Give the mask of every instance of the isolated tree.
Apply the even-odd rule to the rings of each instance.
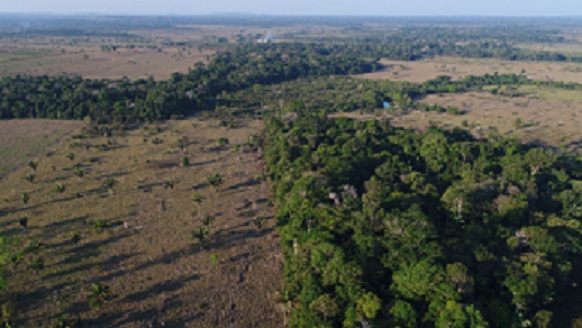
[[[103,185],[108,191],[110,194],[113,193],[113,189],[117,182],[115,179],[111,178],[107,178],[104,182]]]
[[[89,289],[86,293],[88,300],[89,306],[92,308],[98,308],[104,305],[110,300],[111,296],[109,287],[101,283],[92,283]]]
[[[27,173],[24,178],[27,181],[31,183],[35,182],[36,180],[36,174],[32,173]]]
[[[185,152],[187,144],[186,138],[185,137],[178,139],[178,146],[182,152]]]
[[[207,229],[203,227],[199,227],[199,229],[194,231],[193,237],[198,239],[201,244],[202,244],[208,235],[209,233],[208,229]]]
[[[21,193],[20,198],[23,203],[23,204],[27,205],[29,202],[30,198],[29,194],[25,192],[26,193]]]
[[[58,182],[53,190],[54,192],[63,193],[65,192],[66,188],[63,184],[59,182],[59,184]]]
[[[75,245],[79,243],[81,239],[81,234],[78,232],[74,232],[71,238],[71,240]]]
[[[514,122],[513,124],[515,129],[517,130],[521,128],[522,126],[523,128],[524,123],[522,119],[521,118],[517,118]]]
[[[194,193],[196,194],[192,195],[192,201],[196,203],[198,208],[198,211],[200,211],[200,207],[202,202],[203,202],[204,198],[203,197],[200,193]]]
[[[224,137],[219,139],[219,146],[222,147],[226,147],[229,143],[229,139]]]
[[[185,155],[182,159],[182,161],[181,165],[185,167],[188,167],[190,164],[189,158],[186,156]]]
[[[262,217],[258,217],[254,219],[253,222],[256,228],[261,229],[263,228],[266,222],[266,219]]]
[[[214,173],[216,174],[211,175],[208,179],[209,184],[214,187],[217,192],[219,188],[223,183],[223,180],[221,175],[218,173]]]
[[[208,227],[214,222],[215,218],[209,215],[204,215],[202,219],[202,222],[204,226]]]
[[[76,168],[75,166],[75,169],[73,173],[74,175],[80,178],[84,177],[85,173],[85,171],[81,168],[77,166]]]
[[[28,164],[28,166],[32,169],[34,173],[36,173],[38,166],[38,161],[30,161]]]
[[[28,217],[25,216],[25,217],[20,218],[19,221],[19,225],[24,229],[26,229],[28,225],[28,221],[29,221]]]
[[[164,181],[164,189],[169,189],[173,190],[175,186],[176,182],[176,180],[175,179],[172,179]]]

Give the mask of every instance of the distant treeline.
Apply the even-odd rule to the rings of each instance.
[[[462,114],[461,110],[457,108],[440,108],[428,107],[414,100],[426,95],[433,94],[457,93],[482,90],[487,87],[491,87],[490,93],[502,88],[518,90],[519,86],[526,85],[582,91],[582,84],[550,81],[537,81],[528,79],[524,74],[486,74],[481,76],[466,76],[462,79],[457,81],[448,76],[443,76],[421,83],[417,83],[383,80],[369,80],[346,77],[337,77],[329,78],[311,77],[287,82],[277,85],[256,86],[251,90],[244,90],[222,94],[218,102],[219,107],[232,107],[255,108],[261,106],[271,109],[278,109],[282,108],[288,111],[296,111],[296,104],[315,110],[324,110],[329,113],[336,112],[347,112],[359,110],[370,112],[384,107],[386,101],[390,110],[405,110],[414,108],[424,110],[447,111],[452,114]],[[503,91],[503,95],[511,95],[508,91]],[[520,95],[516,91],[512,95]]]
[[[359,56],[351,49],[341,46],[314,44],[273,44],[265,45],[253,44],[238,47],[234,50],[217,54],[208,65],[198,64],[186,74],[173,74],[169,80],[157,82],[152,79],[132,81],[127,79],[119,80],[89,80],[78,77],[21,76],[5,77],[0,80],[0,118],[27,118],[82,119],[88,117],[101,122],[125,122],[166,119],[173,117],[181,117],[206,109],[213,109],[215,105],[215,98],[223,93],[248,88],[256,84],[267,84],[284,82],[302,77],[364,73],[374,71],[378,66],[376,59]]]

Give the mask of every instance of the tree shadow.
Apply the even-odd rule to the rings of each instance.
[[[193,186],[192,189],[193,190],[199,190],[204,189],[210,186],[208,182],[203,182]]]
[[[88,218],[89,218],[86,214],[85,216],[75,217],[70,219],[59,221],[54,222],[44,227],[44,228],[49,229],[58,229],[63,227],[66,226],[79,223],[85,223]]]
[[[233,185],[227,188],[226,190],[236,190],[242,187],[250,187],[255,186],[260,184],[260,181],[259,181],[255,179],[250,179],[245,182]]]
[[[216,162],[216,160],[209,160],[209,161],[194,163],[190,163],[189,167],[190,166],[193,167],[197,166],[201,166],[209,164],[212,164]]]

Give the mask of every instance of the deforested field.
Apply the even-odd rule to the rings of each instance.
[[[0,179],[11,172],[18,168],[38,155],[48,147],[53,144],[65,135],[69,134],[80,127],[82,125],[77,121],[53,120],[37,119],[39,120],[26,119],[24,120],[0,120]]]
[[[110,137],[81,133],[66,137],[58,144],[49,148],[38,157],[36,170],[26,165],[0,182],[2,235],[15,237],[26,249],[22,258],[12,264],[9,278],[12,282],[7,294],[17,311],[12,321],[20,327],[43,327],[54,323],[80,320],[85,326],[102,327],[279,327],[284,313],[277,311],[278,293],[281,287],[282,258],[266,184],[261,177],[262,169],[261,152],[253,142],[262,125],[257,121],[243,121],[238,128],[226,129],[210,119],[189,119],[144,126],[133,130],[114,132]],[[35,178],[31,182],[24,178],[33,174]]]
[[[582,64],[576,63],[513,61],[494,59],[484,59],[445,57],[439,57],[417,61],[408,61],[386,60],[380,62],[386,67],[378,72],[364,74],[358,76],[370,79],[385,79],[401,81],[417,82],[418,83],[433,79],[442,75],[446,75],[450,76],[455,80],[459,80],[468,75],[501,74],[513,73],[518,74],[524,73],[530,78],[534,80],[557,81],[582,83]]]

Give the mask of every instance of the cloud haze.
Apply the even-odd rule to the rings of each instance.
[[[212,0],[208,1],[194,0],[167,0],[163,1],[155,0],[75,0],[0,0],[0,12],[96,13],[111,14],[145,14],[149,15],[178,14],[190,15],[232,12],[285,15],[380,15],[384,16],[407,15],[411,16],[420,15],[471,15],[490,16],[494,15],[513,16],[582,16],[582,0],[576,0],[411,0],[399,1],[389,0],[308,0]]]

